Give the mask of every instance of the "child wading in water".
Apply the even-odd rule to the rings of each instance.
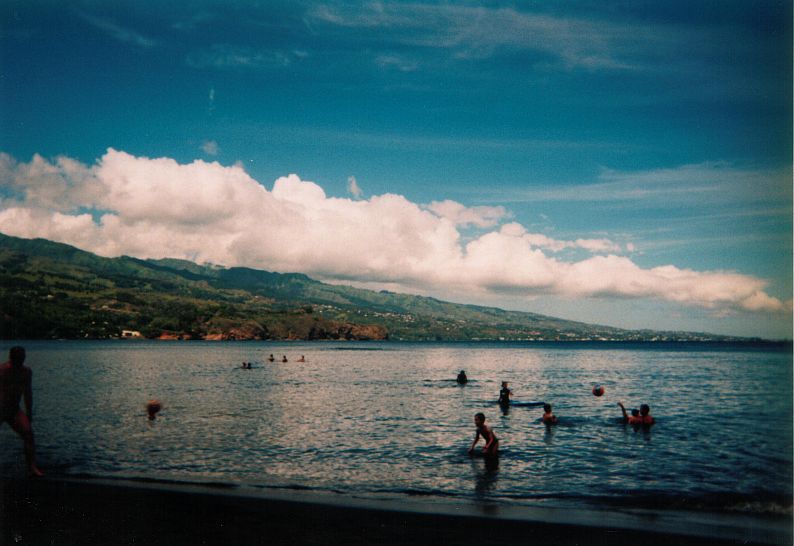
[[[494,456],[498,454],[498,440],[490,427],[485,424],[485,415],[482,413],[477,413],[474,417],[474,421],[476,428],[476,436],[469,450],[469,454],[473,453],[475,447],[481,436],[485,442],[483,449],[483,454],[487,456]]]
[[[498,403],[504,407],[510,405],[510,399],[512,396],[512,391],[508,388],[508,384],[507,380],[502,382],[502,387],[499,393]]]
[[[556,424],[558,421],[557,417],[552,413],[552,406],[546,402],[544,405],[544,414],[542,418],[543,423],[548,424]]]

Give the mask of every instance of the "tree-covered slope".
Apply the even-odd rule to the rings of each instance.
[[[226,268],[173,259],[143,260],[129,257],[105,258],[62,244],[40,239],[29,240],[0,235],[0,338],[101,338],[140,335],[144,337],[176,337],[196,339],[365,339],[452,340],[491,339],[649,339],[660,335],[652,332],[637,332],[562,320],[535,314],[444,302],[433,298],[325,284],[298,273],[283,274],[244,268]],[[704,338],[701,334],[667,334],[677,339]]]

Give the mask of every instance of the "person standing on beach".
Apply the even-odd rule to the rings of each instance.
[[[485,442],[483,449],[483,454],[486,456],[494,456],[498,455],[498,441],[491,427],[490,427],[485,424],[486,419],[484,413],[477,413],[474,417],[474,421],[476,428],[476,433],[475,438],[468,452],[472,454],[477,443],[480,439],[482,437]]]
[[[8,361],[0,365],[0,423],[5,422],[23,439],[25,456],[29,474],[36,477],[44,475],[36,465],[35,460],[35,448],[34,437],[31,424],[33,403],[32,394],[32,373],[31,369],[23,365],[26,357],[25,349],[20,346],[10,348]],[[25,412],[20,407],[20,402],[24,398]]]

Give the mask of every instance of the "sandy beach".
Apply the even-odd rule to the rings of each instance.
[[[512,543],[575,544],[709,545],[720,544],[791,544],[792,530],[790,518],[766,519],[745,516],[657,514],[605,511],[572,511],[548,508],[516,509],[498,506],[442,505],[361,499],[297,492],[249,490],[237,487],[70,478],[16,479],[2,479],[2,544],[68,545],[103,544],[300,544],[497,544]]]

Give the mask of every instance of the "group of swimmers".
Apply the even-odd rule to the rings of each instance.
[[[243,361],[241,367],[243,369],[252,369],[254,363]],[[273,354],[270,354],[268,358],[267,357],[268,362],[275,362],[276,360]],[[306,362],[305,356],[301,355],[297,360],[297,362]],[[288,362],[287,356],[283,355],[280,362],[284,363]]]
[[[483,453],[486,457],[498,455],[498,447],[499,443],[492,428],[486,424],[486,418],[483,412],[477,412],[474,417],[474,422],[476,430],[475,437],[468,451],[470,455],[481,438],[484,440]],[[642,404],[639,409],[632,409],[630,416],[621,401],[617,403],[622,412],[622,423],[635,426],[635,428],[652,426],[656,421],[650,414],[650,408],[648,404]],[[498,401],[503,408],[509,407],[512,391],[508,386],[508,382],[502,381]],[[558,418],[553,414],[551,404],[543,403],[544,414],[541,421],[547,425],[554,425],[558,423]],[[457,375],[457,382],[464,385],[469,381],[463,369]]]
[[[0,424],[7,423],[23,440],[25,457],[28,467],[28,471],[31,476],[42,476],[43,474],[36,464],[34,436],[31,424],[33,403],[32,392],[32,370],[24,364],[26,356],[25,349],[20,346],[10,348],[8,361],[0,365]],[[475,447],[481,438],[484,440],[483,453],[487,456],[494,456],[498,454],[499,442],[491,427],[487,425],[484,413],[478,412],[474,417],[476,433],[468,453],[473,453]],[[639,410],[633,409],[630,416],[622,403],[618,402],[622,415],[622,422],[636,426],[649,427],[655,423],[647,404],[642,404]],[[509,406],[512,393],[507,382],[502,382],[499,398],[500,405]],[[552,405],[544,403],[543,423],[550,425],[556,424],[559,420],[552,412]],[[153,420],[163,405],[157,400],[150,400],[147,404],[147,412],[149,420]],[[457,376],[458,384],[466,384],[468,379],[463,369]],[[251,370],[252,362],[242,362],[242,368]],[[274,363],[275,357],[271,354],[267,360]],[[305,358],[302,354],[297,362],[306,362]],[[288,362],[285,354],[280,362]],[[24,412],[20,407],[21,401],[25,406]]]

